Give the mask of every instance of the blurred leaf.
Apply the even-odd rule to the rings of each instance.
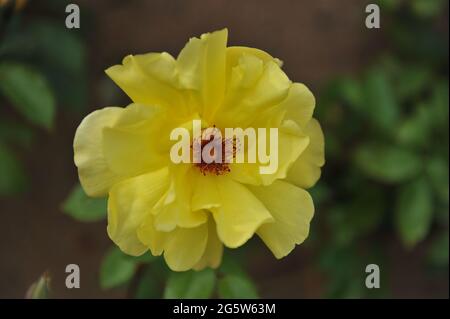
[[[411,98],[416,96],[420,94],[427,86],[431,81],[431,74],[430,70],[431,69],[416,65],[406,65],[402,70],[398,79],[397,92],[399,99],[403,100]]]
[[[433,157],[426,162],[426,170],[430,180],[432,186],[434,190],[443,201],[448,204],[449,202],[449,173],[448,160],[440,157]]]
[[[137,288],[135,295],[135,299],[155,299],[161,297],[161,290],[159,286],[160,282],[160,278],[157,278],[151,268],[148,268],[140,279]]]
[[[212,295],[216,280],[214,271],[210,269],[206,269],[201,271],[173,272],[170,275],[165,287],[164,296],[165,299],[176,299],[180,298],[185,299],[203,299],[208,298]]]
[[[398,120],[399,114],[399,108],[394,94],[392,85],[389,80],[388,75],[378,68],[372,68],[366,75],[364,90],[365,102],[366,108],[370,121],[376,125],[379,128],[387,132],[393,130]]]
[[[14,154],[7,147],[7,146],[0,142],[0,195],[12,195],[20,192],[25,190],[27,182],[27,178],[21,164]]]
[[[431,130],[433,124],[429,108],[427,106],[420,104],[415,111],[410,117],[405,119],[400,125],[396,133],[398,142],[403,145],[413,147],[421,147],[426,146],[429,142]]]
[[[147,251],[147,252],[140,256],[132,257],[135,261],[135,262],[140,263],[151,263],[158,259],[158,257],[157,256],[153,256],[150,252],[151,251]]]
[[[16,123],[5,119],[0,119],[0,140],[4,142],[12,143],[17,144],[24,148],[30,148],[33,138],[33,132],[31,128],[27,126],[20,123]]]
[[[399,8],[402,3],[402,0],[378,0],[375,2],[377,2],[381,9],[382,12],[384,8],[385,9],[391,11],[391,12],[394,11]]]
[[[85,48],[83,43],[78,36],[76,31],[68,31],[63,23],[58,23],[46,20],[40,20],[32,23],[30,27],[38,48],[40,57],[46,64],[50,64],[58,67],[58,69],[62,69],[71,73],[76,73],[83,69],[85,65]]]
[[[77,220],[85,222],[97,221],[105,218],[107,210],[107,198],[91,198],[87,196],[81,186],[82,185],[77,184],[72,190],[69,196],[63,204],[63,211]]]
[[[359,82],[349,77],[345,77],[339,80],[339,87],[340,97],[354,110],[360,111],[364,107],[363,96],[363,92],[361,86]]]
[[[14,63],[7,63],[5,62],[0,64],[0,91],[10,100],[14,107],[33,123],[46,128],[52,127],[55,111],[55,103],[53,94],[46,80],[41,74],[26,66]]]
[[[411,0],[410,3],[412,9],[418,16],[426,18],[434,17],[435,16],[442,12],[443,14],[446,3],[448,3],[447,1],[439,0]]]
[[[31,285],[26,294],[26,299],[47,299],[49,298],[50,288],[50,276],[46,273],[44,273],[36,282]]]
[[[232,275],[225,275],[223,278],[219,279],[218,286],[218,291],[220,298],[227,299],[256,299],[259,297],[256,288],[252,282],[248,279],[244,277],[240,276]]]
[[[345,246],[356,240],[360,237],[371,233],[375,231],[382,221],[385,211],[385,206],[383,194],[380,189],[366,185],[365,186],[364,192],[360,192],[357,197],[353,199],[351,203],[342,205],[335,205],[329,213],[330,228],[335,238],[334,239],[336,244]]]
[[[425,238],[430,228],[433,214],[432,197],[430,187],[424,179],[418,179],[407,184],[401,187],[397,199],[395,215],[395,221],[398,233],[406,246],[411,247]]]
[[[401,182],[411,178],[418,174],[422,165],[420,158],[415,154],[407,150],[388,145],[376,144],[367,144],[358,149],[354,157],[356,165],[361,169],[369,176],[379,181],[393,183]]]
[[[437,124],[442,127],[445,127],[448,133],[449,108],[449,85],[448,81],[442,81],[438,82],[434,87],[433,85],[433,91],[431,99],[431,108],[434,114],[434,119]]]
[[[68,32],[63,23],[56,23],[45,20],[40,20],[35,22],[30,26],[36,46],[36,54],[39,58],[39,63],[43,68],[50,82],[56,91],[59,100],[62,106],[68,106],[77,111],[81,111],[85,109],[87,105],[87,93],[86,60],[86,56],[84,44],[75,29]]]
[[[449,263],[449,235],[448,230],[438,236],[432,243],[429,249],[428,254],[428,260],[431,265],[437,267],[448,267]]]
[[[116,247],[109,250],[102,263],[100,271],[100,284],[103,289],[107,289],[119,286],[126,283],[131,279],[135,272],[136,264],[134,260],[125,254]]]

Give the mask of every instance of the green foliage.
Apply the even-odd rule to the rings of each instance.
[[[11,62],[4,62],[0,64],[0,90],[11,102],[14,107],[27,119],[31,122],[37,125],[48,129],[52,128],[55,110],[55,101],[51,90],[45,78],[38,72],[26,66]]]
[[[326,196],[319,196],[321,213],[327,224],[317,226],[313,249],[318,252],[318,263],[327,278],[327,296],[338,298],[382,297],[389,293],[385,291],[378,294],[363,287],[365,272],[354,272],[364,268],[368,260],[381,266],[384,278],[389,270],[384,250],[377,246],[384,236],[395,237],[388,233],[393,230],[407,251],[415,248],[418,243],[425,242],[423,247],[430,247],[427,253],[429,263],[436,267],[448,267],[449,155],[449,130],[448,41],[447,36],[439,27],[439,18],[448,2],[439,0],[427,1],[379,0],[384,19],[382,31],[389,41],[389,47],[366,68],[354,76],[340,76],[330,82],[318,96],[317,113],[325,132],[327,162],[319,186],[326,191]],[[381,288],[385,287],[386,278],[382,280]],[[371,253],[378,249],[377,257]]]
[[[0,195],[12,195],[20,192],[24,190],[26,186],[27,181],[27,177],[23,168],[21,164],[17,159],[14,153],[4,144],[0,140]]]
[[[401,186],[397,199],[395,215],[396,226],[403,241],[407,246],[412,246],[425,238],[430,228],[433,215],[432,199],[432,195],[430,187],[425,179],[419,179]]]
[[[26,298],[29,299],[48,299],[50,294],[50,276],[46,273],[45,273],[34,283],[31,285],[27,292]]]
[[[167,281],[164,293],[164,298],[168,299],[187,298],[185,299],[194,298],[199,298],[203,299],[211,297],[216,281],[216,277],[214,271],[210,269],[206,269],[201,271],[172,272],[171,272]]]
[[[233,275],[227,275],[219,280],[219,297],[227,299],[238,299],[243,298],[254,299],[258,298],[258,294],[254,285],[249,279],[244,277]]]
[[[372,144],[362,145],[355,154],[355,164],[367,175],[381,182],[396,183],[405,181],[413,177],[419,173],[421,168],[421,160],[416,154],[408,150],[386,144]]]
[[[132,258],[121,251],[115,247],[109,250],[102,263],[100,271],[100,284],[103,289],[107,289],[119,286],[124,284],[128,282],[133,276],[135,272],[136,266],[136,261]]]
[[[81,186],[82,185],[77,184],[73,189],[68,197],[63,204],[63,210],[64,212],[77,220],[87,222],[97,221],[105,218],[107,210],[107,202],[106,198],[91,198],[87,196]]]

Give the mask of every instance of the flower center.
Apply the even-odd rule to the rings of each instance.
[[[226,174],[231,171],[229,165],[235,157],[236,153],[236,139],[227,139],[223,137],[219,129],[214,126],[211,128],[203,129],[202,131],[201,138],[194,140],[191,146],[194,152],[194,159],[196,156],[199,160],[195,161],[193,166],[197,167],[204,176],[208,174],[217,176]]]

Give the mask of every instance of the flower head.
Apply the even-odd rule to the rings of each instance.
[[[320,126],[312,116],[315,103],[314,97],[304,84],[291,82],[281,68],[281,62],[263,51],[246,47],[227,47],[227,29],[190,39],[176,59],[166,52],[126,56],[121,65],[115,65],[106,70],[107,74],[134,102],[126,107],[107,107],[89,114],[78,127],[74,141],[75,162],[83,188],[89,196],[108,196],[108,235],[126,254],[139,255],[149,250],[154,256],[163,254],[168,266],[175,271],[216,267],[220,264],[224,245],[230,248],[240,247],[256,233],[265,243],[277,258],[283,258],[307,237],[314,208],[312,200],[306,189],[314,185],[319,178],[324,159],[324,140]],[[235,161],[209,162],[202,159],[194,163],[174,162],[169,154],[175,142],[170,137],[174,128],[183,128],[192,133],[194,121],[202,121],[201,133],[210,128],[223,133],[226,128],[240,128],[277,129],[278,162],[275,170],[263,175],[260,170],[263,161],[239,163]],[[252,145],[244,139],[228,139],[222,137],[217,140],[223,150],[212,152],[212,157],[236,158],[242,145],[245,157]],[[199,138],[193,139],[188,147],[203,146],[213,139],[202,134]]]

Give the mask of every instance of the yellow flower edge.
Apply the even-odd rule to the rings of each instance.
[[[125,253],[137,256],[149,250],[154,255],[163,255],[168,265],[174,272],[220,266],[224,245],[229,248],[239,248],[256,233],[278,259],[284,257],[307,238],[314,209],[312,198],[306,190],[318,181],[324,161],[324,137],[318,121],[312,117],[315,105],[314,96],[305,85],[291,82],[281,68],[282,62],[262,50],[245,47],[227,47],[228,30],[223,30],[204,34],[199,38],[191,38],[176,58],[165,52],[126,56],[121,64],[107,68],[106,73],[134,102],[126,107],[107,107],[93,112],[85,117],[76,131],[74,141],[74,158],[82,187],[89,196],[98,197],[108,196],[108,236]],[[195,118],[217,127],[232,127],[279,128],[279,166],[274,174],[260,175],[257,164],[243,163],[231,163],[229,172],[220,175],[202,174],[194,164],[175,164],[170,161],[170,131],[174,128],[188,125]]]

